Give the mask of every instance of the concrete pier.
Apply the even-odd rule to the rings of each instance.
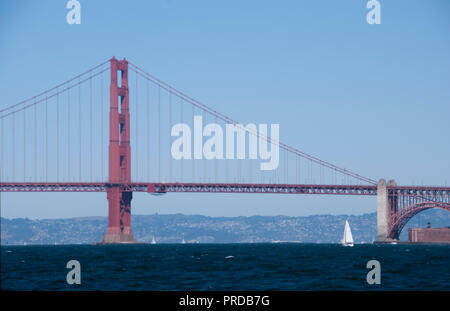
[[[397,186],[396,182],[392,178],[387,184],[385,179],[380,179],[377,185],[377,243],[389,243],[398,241],[398,236],[391,232],[390,235],[394,234],[394,236],[388,237],[388,230],[389,220],[392,214],[397,213],[398,200],[396,196],[389,196],[388,187],[393,187]]]
[[[377,242],[385,242],[387,239],[387,225],[388,213],[387,206],[388,204],[386,179],[380,179],[377,186]]]

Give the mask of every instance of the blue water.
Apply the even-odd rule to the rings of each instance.
[[[6,246],[1,246],[1,289],[6,290],[450,290],[450,246],[440,245],[356,245],[352,248],[329,244],[202,244],[110,245]],[[368,285],[365,277],[369,271],[366,267],[367,261],[374,259],[381,263],[381,285]],[[66,276],[70,269],[66,268],[67,261],[77,259],[81,265],[81,285],[67,285]]]

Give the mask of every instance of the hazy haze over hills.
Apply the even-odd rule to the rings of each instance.
[[[303,217],[277,216],[225,217],[213,217],[198,215],[170,214],[132,215],[132,228],[136,240],[150,243],[155,236],[157,243],[180,243],[184,238],[187,243],[237,243],[280,242],[329,243],[338,243],[342,236],[346,218],[350,224],[355,243],[369,243],[376,239],[376,213],[359,215],[315,215]],[[107,217],[83,217],[79,218],[55,219],[45,219],[37,220],[22,218],[11,219],[1,218],[1,245],[46,244],[90,244],[101,240],[102,234],[106,233],[107,223]],[[432,227],[450,226],[450,213],[442,210],[435,209],[426,211],[413,218],[402,232],[401,240],[407,240],[407,227],[425,227],[427,222],[431,222]]]

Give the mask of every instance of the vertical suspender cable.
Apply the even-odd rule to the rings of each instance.
[[[215,176],[214,180],[215,178],[214,182],[217,183],[218,181],[217,179],[218,175],[217,177],[218,173],[218,170],[217,165],[218,167],[218,162],[216,158],[214,162],[215,167],[214,168],[215,172]],[[215,123],[218,124],[217,121],[217,116],[215,116]],[[223,149],[222,147],[222,151],[223,153]]]
[[[79,79],[78,88],[78,107],[79,112],[78,116],[79,134],[79,181],[82,181],[82,177],[81,179],[82,173],[82,135],[81,116],[82,111],[81,106],[81,83]]]
[[[242,180],[241,179],[242,176],[241,171],[241,159],[238,159],[237,154],[237,143],[236,145],[236,157],[238,164],[237,182],[240,183],[241,183]]]
[[[92,174],[93,165],[92,161],[93,161],[92,157],[93,157],[92,151],[93,147],[93,131],[92,108],[92,77],[91,75],[89,82],[90,80],[90,88],[89,93],[90,91],[90,182],[92,182],[93,181]]]
[[[170,147],[171,132],[172,118],[172,95],[173,94],[169,93],[169,122],[168,141]],[[172,158],[170,148],[168,148],[169,156],[169,182],[172,182]]]
[[[48,102],[46,97],[45,106],[45,131],[46,135],[45,144],[45,181],[48,182]]]
[[[320,180],[319,178],[319,183],[322,184],[322,180],[323,170],[323,166],[320,166],[320,178],[319,176]]]
[[[34,154],[34,180],[38,180],[37,175],[37,108],[35,103],[34,108],[34,125],[35,129],[34,138],[34,149],[35,147]]]
[[[100,142],[101,154],[100,164],[101,166],[101,178],[100,182],[105,180],[104,175],[104,163],[106,162],[104,158],[104,111],[103,102],[104,104],[103,95],[103,89],[104,85],[103,78],[104,73],[101,73],[100,78],[101,79],[100,84],[100,95],[101,99],[99,100],[101,101],[100,106],[101,129],[101,144]]]
[[[161,142],[161,112],[160,93],[160,87],[158,84],[158,182],[161,182],[161,152],[160,148]]]
[[[285,152],[286,156],[285,155],[286,169],[285,167],[286,172],[285,177],[286,183],[289,183],[289,153],[287,152]]]
[[[12,116],[12,130],[13,136],[12,134],[13,139],[12,140],[13,147],[12,148],[12,163],[13,161],[12,170],[12,179],[15,180],[15,113],[13,113]]]
[[[228,161],[226,154],[226,150],[225,153],[225,182],[227,183],[229,182],[228,177],[229,170],[228,169],[229,164]],[[226,127],[226,124],[225,125]]]
[[[70,145],[71,147],[70,138],[71,140],[70,121],[71,118],[70,113],[70,107],[71,109],[70,100],[70,87],[67,92],[68,92],[67,95],[67,175],[68,181],[70,181],[71,171],[71,150]]]
[[[23,112],[23,128],[24,134],[23,132],[24,142],[24,146],[23,151],[24,149],[23,157],[23,161],[24,165],[23,170],[23,180],[26,181],[26,109],[24,109]]]
[[[57,89],[56,104],[56,121],[57,125],[56,134],[56,154],[57,160],[56,181],[59,182],[59,92]]]
[[[135,163],[136,171],[135,177],[137,182],[139,179],[138,174],[139,176],[138,161],[138,144],[139,146],[138,135],[139,132],[138,127],[138,119],[139,115],[138,108],[138,72],[136,71],[135,79],[136,79],[135,83],[136,87],[135,106],[135,115],[136,113],[135,122]]]
[[[151,163],[150,158],[150,112],[149,87],[149,81],[150,80],[146,79],[146,97],[147,117],[147,131],[146,135],[147,139],[146,143],[147,149],[147,181],[150,181],[150,167]]]
[[[244,163],[247,163],[249,172],[247,178],[244,174],[243,178],[243,182],[252,183],[253,183],[253,176],[252,178],[253,170],[252,168],[253,162],[251,159],[246,159],[245,158]]]
[[[183,123],[183,100],[180,96],[180,119],[181,117],[180,123]],[[183,182],[183,166],[184,168],[183,162],[184,164],[184,158],[182,158],[181,161],[181,175],[180,182]]]
[[[202,159],[202,165],[203,171],[202,176],[203,182],[206,182],[206,163],[205,159]],[[203,124],[207,124],[205,112],[206,111],[202,110]],[[203,134],[203,128],[202,130],[202,136]],[[203,150],[202,151],[203,153]]]
[[[193,151],[194,157],[192,159],[192,179],[194,183],[195,181],[195,145],[194,148],[194,153]],[[194,123],[195,113],[195,107],[196,106],[192,105],[192,119]],[[194,124],[193,127],[194,129]]]
[[[4,122],[3,118],[0,118],[0,146],[0,154],[1,152],[0,159],[0,166],[1,164],[0,171],[0,182],[3,181],[4,171],[3,172],[4,167],[3,162],[4,164],[4,141],[3,134],[4,128],[3,124]]]

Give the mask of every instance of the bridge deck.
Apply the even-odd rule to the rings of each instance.
[[[28,183],[18,182],[2,182],[0,185],[0,192],[105,192],[109,187],[119,186],[122,191],[157,193],[177,192],[202,193],[256,193],[289,194],[319,194],[342,195],[366,195],[373,196],[377,195],[377,185],[326,185],[304,184],[252,184],[230,183],[138,183],[122,184],[100,183],[44,183],[32,182]],[[446,196],[450,196],[450,187],[414,186],[396,186],[387,188],[391,194],[407,194],[422,195],[432,193],[438,193]]]
[[[299,184],[247,184],[233,183],[229,184],[221,183],[139,183],[121,184],[99,183],[40,183],[4,182],[0,184],[0,191],[5,192],[104,192],[109,188],[115,186],[120,186],[123,191],[143,192],[154,193],[180,192],[223,193],[267,193],[302,194],[323,194],[346,195],[376,195],[377,186],[369,185],[321,185]]]

